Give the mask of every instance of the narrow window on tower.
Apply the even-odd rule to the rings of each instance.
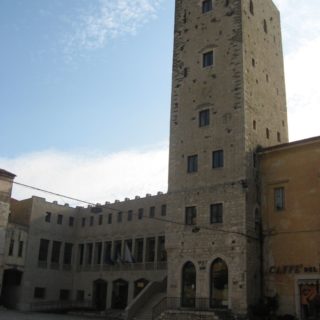
[[[264,18],[263,24],[264,32],[267,33],[268,33],[267,23],[265,19]]]
[[[190,207],[186,207],[185,214],[185,224],[188,225],[196,225],[196,221],[197,215],[196,207],[194,206]]]
[[[280,132],[277,132],[277,138],[278,142],[281,142],[281,136]]]
[[[212,167],[215,168],[220,168],[224,166],[224,154],[223,150],[218,150],[213,152],[212,161]]]
[[[204,69],[206,67],[213,66],[214,64],[214,53],[212,49],[211,51],[209,51],[203,54],[203,65]]]
[[[253,2],[254,1],[250,0],[250,7],[249,5],[250,12],[253,16],[254,14],[254,9]]]
[[[269,139],[270,137],[270,131],[267,127],[266,129],[266,138]]]
[[[285,209],[285,191],[284,187],[279,187],[274,189],[274,196],[275,210],[277,211],[281,211]]]
[[[213,224],[218,223],[222,223],[223,221],[223,204],[221,203],[215,203],[217,204],[212,204],[210,207],[210,223]]]
[[[198,156],[196,155],[191,155],[193,156],[188,156],[187,161],[187,172],[189,173],[193,173],[198,171]]]
[[[210,114],[209,109],[205,109],[207,110],[203,110],[199,112],[199,127],[201,127],[208,126],[209,124],[210,118]]]
[[[206,13],[207,12],[212,11],[213,7],[213,5],[212,0],[205,0],[203,1],[202,2],[202,13]]]

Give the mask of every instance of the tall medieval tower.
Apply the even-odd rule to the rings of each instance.
[[[286,102],[279,12],[271,0],[176,0],[171,118],[169,181],[169,219],[178,222],[168,224],[166,245],[168,253],[168,297],[181,298],[180,304],[188,307],[203,301],[214,307],[227,307],[238,313],[245,313],[249,305],[255,302],[260,295],[260,205],[255,152],[259,146],[266,147],[288,141]]]

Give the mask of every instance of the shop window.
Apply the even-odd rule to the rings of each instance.
[[[222,259],[218,258],[212,263],[210,273],[210,306],[213,308],[228,308],[228,269],[226,263]]]

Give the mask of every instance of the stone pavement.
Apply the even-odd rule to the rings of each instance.
[[[4,310],[0,310],[0,320],[85,320],[92,319],[92,317],[75,316],[67,315],[48,314],[38,313],[22,313],[14,311]]]

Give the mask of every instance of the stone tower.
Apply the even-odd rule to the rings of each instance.
[[[238,313],[245,313],[249,305],[255,302],[260,296],[261,269],[260,264],[260,207],[255,151],[260,146],[266,147],[288,141],[286,102],[279,12],[271,0],[176,0],[172,93],[169,177],[169,219],[178,222],[168,224],[166,245],[168,253],[168,297],[182,298],[180,303],[191,306],[202,300],[214,307],[227,307]]]

